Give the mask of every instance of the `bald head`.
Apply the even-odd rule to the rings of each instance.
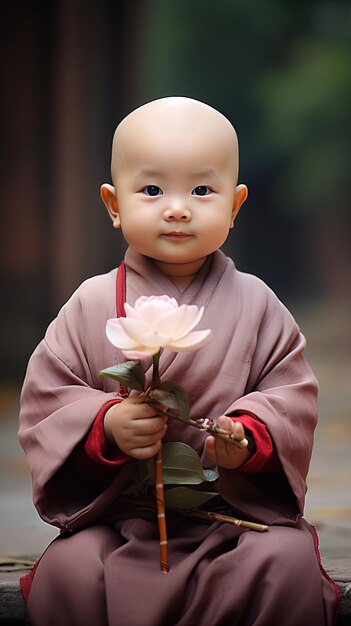
[[[153,101],[135,110],[122,121],[116,130],[113,142],[112,169],[113,186],[107,183],[101,186],[101,196],[115,228],[121,228],[124,236],[129,245],[141,254],[154,260],[162,271],[179,287],[184,288],[203,264],[207,256],[219,248],[226,239],[240,209],[247,196],[247,186],[237,185],[238,165],[238,143],[234,128],[224,116],[210,106],[189,98],[172,97]]]
[[[142,157],[147,165],[150,152],[158,152],[164,163],[169,156],[170,162],[176,158],[183,159],[196,157],[196,153],[201,154],[215,154],[222,162],[226,162],[232,173],[235,186],[238,173],[238,144],[236,132],[227,118],[210,106],[194,99],[183,97],[166,97],[148,103],[138,108],[125,117],[116,129],[113,141],[111,171],[114,184],[118,187],[118,175],[136,159]]]

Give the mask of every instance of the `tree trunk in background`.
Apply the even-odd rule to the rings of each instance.
[[[80,282],[90,275],[108,270],[118,261],[124,248],[122,240],[111,227],[99,196],[99,185],[110,180],[110,151],[114,127],[127,112],[139,103],[137,57],[139,2],[104,0],[93,2],[57,0],[46,4],[34,1],[2,3],[3,52],[2,57],[2,205],[0,221],[1,235],[1,285],[2,299],[0,377],[21,377],[28,357],[43,333],[48,322]]]

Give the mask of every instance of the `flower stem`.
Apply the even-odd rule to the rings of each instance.
[[[213,512],[200,510],[194,510],[189,512],[185,512],[186,515],[195,519],[207,519],[211,521],[225,522],[251,530],[261,532],[267,531],[269,527],[266,525],[254,522],[243,520],[229,516]]]
[[[162,573],[166,573],[169,571],[168,558],[168,546],[166,522],[164,491],[162,472],[162,447],[155,458],[155,487],[156,491],[157,513],[159,533],[160,543],[160,564]]]
[[[164,491],[162,468],[162,446],[155,458],[155,487],[156,493],[157,513],[160,544],[160,564],[162,573],[168,573],[169,569],[168,560],[168,546],[166,522]],[[157,389],[161,382],[159,374],[159,362],[162,351],[161,348],[158,353],[153,356],[153,368],[152,379],[150,389]]]
[[[162,349],[161,349],[154,355],[153,356],[153,366],[152,379],[150,388],[152,389],[156,389],[160,386],[161,380],[159,374],[159,362],[162,351]]]
[[[185,419],[181,417],[179,411],[170,409],[167,406],[163,412],[159,406],[158,409],[159,415],[162,415],[166,417],[171,417],[175,419],[186,423],[202,431],[215,436],[235,445],[240,448],[248,448],[248,441],[246,437],[240,440],[236,439],[232,433],[217,426],[216,422],[212,419],[208,418],[199,418],[195,419],[191,418]],[[152,400],[148,402],[152,405]]]

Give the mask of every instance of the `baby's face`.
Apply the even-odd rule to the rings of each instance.
[[[121,229],[128,243],[142,254],[159,262],[171,264],[191,263],[205,258],[223,244],[233,223],[236,211],[235,203],[237,168],[237,150],[235,133],[212,122],[207,120],[205,115],[203,119],[185,117],[172,123],[158,116],[149,120],[146,127],[139,121],[122,130],[121,139],[115,143],[119,155],[114,159],[113,172]]]

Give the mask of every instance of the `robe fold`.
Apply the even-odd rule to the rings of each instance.
[[[159,363],[162,380],[174,380],[188,391],[192,417],[217,417],[222,414],[252,413],[266,425],[281,465],[281,471],[252,473],[219,468],[219,485],[215,485],[236,516],[269,524],[269,532],[261,534],[217,522],[208,526],[171,514],[168,520],[169,530],[170,574],[161,574],[158,565],[157,526],[153,520],[135,518],[108,525],[105,520],[118,510],[118,496],[131,482],[135,466],[132,459],[114,470],[106,477],[92,480],[69,461],[88,434],[100,409],[109,401],[120,398],[118,383],[98,376],[100,370],[126,360],[121,351],[109,344],[105,332],[106,320],[116,315],[115,287],[117,270],[86,280],[63,307],[30,359],[22,393],[19,437],[27,455],[33,483],[33,500],[42,519],[66,532],[47,549],[38,566],[28,601],[29,616],[34,626],[42,624],[133,626],[270,625],[302,626],[334,624],[337,592],[317,561],[313,531],[302,517],[317,411],[317,383],[304,357],[305,340],[293,318],[276,296],[260,279],[238,271],[231,260],[218,251],[211,255],[193,281],[182,293],[146,258],[129,248],[126,254],[126,301],[133,306],[138,296],[169,295],[181,303],[206,307],[197,330],[212,328],[213,340],[195,353],[163,352]],[[204,467],[212,467],[202,452],[206,434],[170,418],[165,441],[184,441],[201,454]],[[150,384],[152,360],[141,362]],[[82,581],[76,567],[85,569]],[[288,609],[281,609],[284,598]]]

